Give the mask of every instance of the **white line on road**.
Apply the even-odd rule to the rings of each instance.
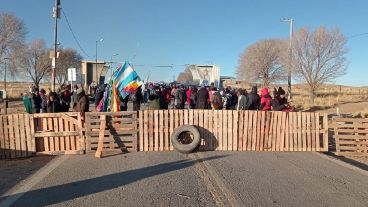
[[[3,193],[2,197],[7,197],[5,200],[0,203],[0,206],[3,207],[11,206],[13,204],[20,198],[48,175],[63,162],[68,158],[70,157],[68,156],[59,156],[46,165],[37,171],[29,178],[20,184],[17,185],[12,188],[4,194]]]

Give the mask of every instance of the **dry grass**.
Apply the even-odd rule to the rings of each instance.
[[[7,95],[8,99],[13,100],[17,100],[21,99],[20,94],[22,93],[26,93],[29,91],[29,87],[30,87],[32,83],[30,82],[8,82],[7,85]],[[45,90],[51,87],[51,84],[49,83],[42,83],[41,85],[40,83],[40,88],[44,88]],[[0,90],[4,90],[4,86],[3,82],[0,82]]]

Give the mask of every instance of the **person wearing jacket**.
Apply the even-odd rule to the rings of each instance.
[[[186,102],[190,108],[191,103],[191,99],[190,98],[192,93],[192,89],[193,90],[191,86],[187,89],[189,90],[186,90],[186,96],[187,98]]]
[[[248,99],[246,90],[240,89],[238,91],[238,99],[237,108],[235,109],[240,110],[246,110]]]
[[[182,86],[178,89],[177,88],[176,95],[176,107],[174,108],[179,109],[184,109],[185,105],[185,103],[187,100],[185,88],[186,87]]]
[[[41,104],[41,108],[40,113],[47,113],[47,109],[48,97],[46,95],[46,91],[43,89],[41,89],[40,92],[40,96],[42,101]]]
[[[57,99],[57,94],[55,92],[51,92],[49,96],[49,99],[47,105],[47,113],[56,113],[61,111],[60,108],[60,104],[58,100]]]
[[[40,113],[42,101],[41,97],[39,93],[39,89],[37,88],[36,87],[35,92],[32,97],[32,107],[33,113]]]
[[[198,90],[197,95],[197,102],[196,109],[207,109],[207,105],[209,97],[209,95],[207,89],[204,87],[202,87]]]
[[[271,101],[272,99],[270,95],[269,96],[269,92],[268,88],[265,88],[261,90],[261,100],[259,108],[260,110],[267,111],[271,110]]]
[[[194,87],[191,92],[191,96],[189,97],[190,99],[190,103],[189,107],[190,109],[194,109],[196,108],[197,100],[197,92],[198,92],[197,88]]]
[[[248,94],[248,98],[247,103],[246,110],[258,110],[260,103],[260,97],[257,92],[257,87],[255,86],[253,86],[250,93]]]
[[[149,89],[149,100],[150,100],[148,108],[150,110],[156,110],[160,109],[160,99],[161,93],[159,88],[157,87],[153,87],[155,88]]]
[[[81,113],[81,116],[84,121],[85,116],[85,112],[88,112],[89,110],[89,101],[87,96],[82,88],[79,88],[77,91],[77,100],[76,111]]]
[[[133,104],[133,111],[139,111],[140,109],[141,103],[143,100],[142,87],[139,87],[136,91],[135,93],[130,95],[130,99],[132,100]]]

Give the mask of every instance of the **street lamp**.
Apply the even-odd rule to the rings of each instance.
[[[290,24],[290,29],[289,46],[289,52],[288,69],[288,91],[289,97],[287,98],[291,99],[292,98],[291,93],[291,79],[292,61],[292,46],[293,28],[293,24],[294,20],[291,16],[291,18],[283,18],[279,20],[282,22],[289,22]]]
[[[98,55],[97,57],[98,51],[98,44],[99,42],[103,42],[104,39],[102,38],[98,40],[96,40],[96,49],[95,53],[96,51],[95,62],[95,69],[97,74],[98,70],[97,65],[98,67],[97,61]]]

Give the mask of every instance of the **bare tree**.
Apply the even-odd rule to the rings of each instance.
[[[193,78],[192,73],[188,70],[184,70],[186,71],[182,72],[178,75],[177,82],[184,84],[192,84],[193,82]]]
[[[77,51],[71,48],[65,48],[67,49],[59,50],[60,54],[56,65],[57,66],[56,77],[57,80],[60,85],[64,84],[67,80],[68,74],[68,68],[76,68],[77,74],[80,74],[77,72],[81,70],[80,69],[82,57]]]
[[[280,39],[268,39],[259,41],[245,49],[244,53],[240,57],[237,72],[238,79],[247,81],[249,83],[262,82],[264,86],[268,87],[270,83],[280,81],[285,79],[287,75],[283,63],[283,56],[287,50],[287,45],[285,41]]]
[[[51,61],[49,57],[49,50],[46,46],[45,41],[41,39],[42,40],[34,40],[28,45],[24,45],[24,47],[19,50],[18,54],[19,58],[16,62],[16,65],[20,72],[24,73],[26,77],[30,77],[36,86],[39,86],[40,81],[51,74]]]
[[[6,13],[0,13],[0,65],[2,65],[4,58],[8,58],[12,60],[11,58],[16,56],[15,53],[19,48],[23,45],[26,33],[26,30],[23,21],[18,18],[12,14]],[[10,69],[10,72],[14,73],[14,71]],[[1,69],[0,69],[1,72],[3,70]],[[9,68],[12,69],[14,68]]]
[[[324,27],[320,27],[313,32],[311,32],[305,28],[299,29],[293,38],[293,41],[292,65],[295,73],[299,78],[307,83],[309,87],[311,102],[314,103],[314,99],[316,94],[316,90],[323,84],[333,80],[340,76],[344,75],[346,71],[347,63],[345,56],[347,52],[346,45],[346,39],[342,33],[337,28],[329,30]]]

